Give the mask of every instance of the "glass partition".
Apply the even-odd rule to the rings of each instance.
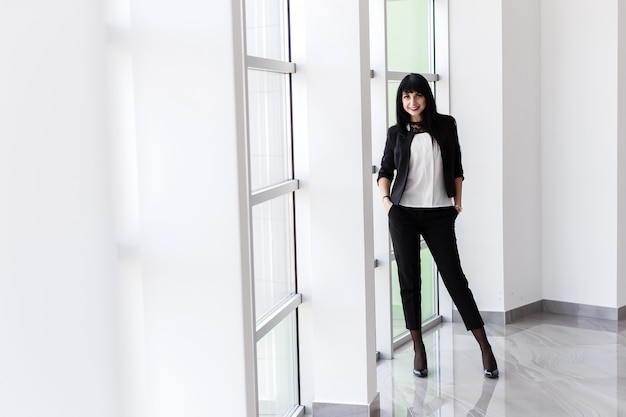
[[[432,8],[433,10],[433,0],[387,0],[387,35],[388,71],[408,73],[432,73],[434,68],[433,62],[434,48]]]
[[[257,205],[252,208],[253,240],[253,257],[255,288],[255,308],[258,321],[267,314],[279,303],[287,298],[295,292],[294,242],[292,194],[290,193]]]
[[[251,189],[256,190],[292,178],[291,159],[291,135],[290,116],[289,75],[266,71],[248,70],[248,90],[250,150]]]
[[[247,54],[253,56],[282,61],[289,61],[288,26],[288,6],[286,0],[246,0],[246,38]]]
[[[297,346],[295,320],[295,311],[281,322],[258,342],[257,347],[258,394],[259,416],[270,417],[280,417],[290,414],[289,412],[295,408],[298,401],[297,352]]]

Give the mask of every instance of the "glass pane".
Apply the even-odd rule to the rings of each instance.
[[[291,170],[290,133],[290,102],[288,92],[288,75],[262,71],[248,70],[249,125],[250,147],[251,188],[254,190],[292,178]]]
[[[388,115],[389,125],[391,126],[395,125],[397,121],[396,112],[396,99],[398,86],[400,85],[400,80],[388,80]]]
[[[429,320],[437,314],[437,298],[435,281],[436,275],[434,272],[434,264],[429,249],[422,249],[420,252],[422,285],[421,291],[422,297],[422,322]],[[394,259],[392,267],[392,301],[393,339],[397,338],[407,331],[402,306],[397,270],[397,266]]]
[[[259,410],[259,416],[282,416],[299,403],[297,389],[297,363],[295,321],[295,314],[293,312],[257,343],[258,392]]]
[[[287,55],[288,45],[286,31],[288,27],[286,15],[286,0],[246,0],[247,54],[254,56],[285,61],[290,60]]]
[[[432,0],[387,0],[387,35],[388,67],[389,71],[428,73],[433,72],[433,42],[432,15]]]
[[[266,314],[282,300],[294,293],[294,260],[293,251],[294,245],[292,198],[292,193],[279,197],[253,207],[252,212],[254,269],[255,285],[255,299],[257,320]]]

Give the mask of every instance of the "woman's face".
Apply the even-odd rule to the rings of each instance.
[[[426,98],[421,93],[415,92],[403,92],[402,97],[402,101],[404,110],[408,113],[412,122],[417,122],[422,121],[422,113],[426,106]]]

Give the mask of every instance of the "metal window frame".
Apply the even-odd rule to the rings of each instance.
[[[248,69],[259,70],[279,73],[286,74],[292,74],[296,72],[296,66],[293,62],[277,60],[253,56],[248,55],[246,58],[246,64]]]
[[[290,179],[279,183],[275,184],[253,191],[250,196],[250,205],[251,207],[268,201],[295,191],[299,189],[299,180],[295,179]]]
[[[395,71],[387,71],[387,79],[390,81],[401,81],[408,73],[401,72]],[[439,80],[439,75],[436,73],[420,73],[421,75],[425,77],[428,82],[435,82]]]
[[[290,296],[273,310],[267,314],[257,322],[255,336],[256,342],[258,342],[272,330],[281,322],[297,309],[302,303],[302,294],[295,293]]]

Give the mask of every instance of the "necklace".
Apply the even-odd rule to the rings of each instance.
[[[422,133],[426,132],[426,129],[422,126],[422,122],[410,122],[410,126],[412,133]]]

